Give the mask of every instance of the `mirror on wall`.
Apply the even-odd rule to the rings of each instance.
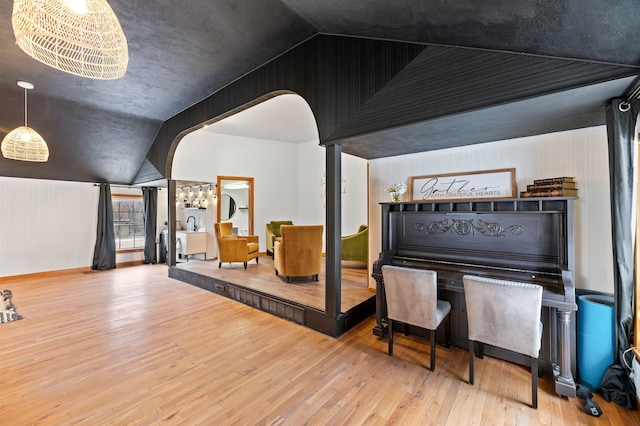
[[[226,221],[230,220],[235,215],[236,211],[236,203],[233,197],[225,193],[221,195],[220,202],[221,220]]]
[[[234,233],[241,235],[253,235],[254,230],[253,221],[253,177],[218,176],[217,180],[217,184],[219,199],[217,206],[217,216],[221,222],[232,222]]]

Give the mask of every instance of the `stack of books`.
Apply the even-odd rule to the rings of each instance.
[[[534,181],[532,185],[527,185],[527,191],[519,193],[521,198],[542,197],[569,197],[578,195],[578,190],[576,186],[576,183],[573,177],[556,177],[554,178],[538,179]]]

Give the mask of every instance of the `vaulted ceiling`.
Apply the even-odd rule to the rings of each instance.
[[[430,56],[421,55],[329,138],[343,144],[343,150],[368,159],[414,152],[485,141],[604,124],[604,103],[629,91],[640,71],[640,10],[636,0],[605,2],[598,0],[468,0],[462,1],[368,0],[257,0],[109,1],[121,24],[129,44],[129,68],[123,79],[108,81],[89,80],[60,72],[31,59],[16,46],[11,24],[12,0],[0,0],[0,138],[23,122],[23,93],[15,81],[28,80],[36,86],[29,94],[29,124],[47,139],[51,153],[48,163],[28,163],[0,158],[0,175],[80,181],[132,183],[164,122],[317,34],[381,39],[429,46]],[[419,98],[445,96],[456,101],[414,122],[405,122],[371,133],[360,133],[361,122],[369,117],[366,110],[386,101],[395,84],[405,83],[415,78]],[[529,76],[517,86],[507,81],[514,73],[495,74],[519,57],[526,57]],[[493,75],[495,87],[489,94],[486,83]],[[429,144],[414,142],[429,137]]]

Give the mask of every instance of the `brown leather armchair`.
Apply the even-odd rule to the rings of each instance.
[[[321,267],[322,243],[323,225],[309,225],[305,226],[295,225],[282,225],[280,228],[282,236],[281,241],[276,241],[274,248],[274,264],[276,276],[280,274],[285,275],[288,283],[290,276],[313,276],[317,282]]]
[[[214,223],[216,240],[218,247],[218,251],[219,269],[223,262],[243,262],[246,270],[248,261],[255,258],[257,264],[259,261],[259,247],[258,236],[238,236],[232,233],[232,223],[228,222]]]

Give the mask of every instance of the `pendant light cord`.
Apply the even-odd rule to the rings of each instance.
[[[25,127],[29,127],[27,125],[27,90],[28,89],[24,88],[24,111],[25,123]]]

